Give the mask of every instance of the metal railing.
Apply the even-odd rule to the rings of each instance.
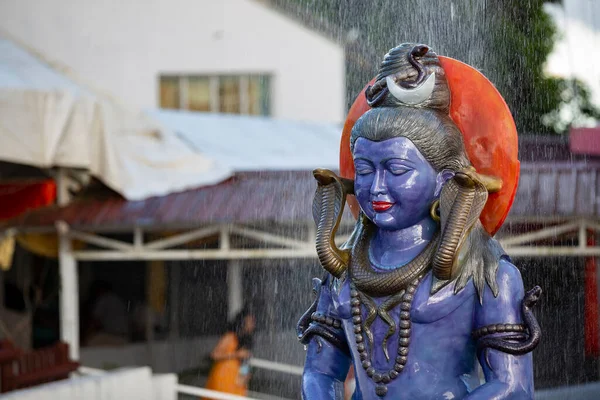
[[[291,375],[302,376],[303,372],[303,367],[286,364],[263,359],[255,358],[250,358],[250,365],[256,368],[265,369],[271,371],[281,372],[291,374]]]
[[[176,387],[177,392],[180,394],[184,394],[196,396],[200,396],[208,398],[215,400],[261,400],[259,399],[253,398],[231,394],[226,393],[187,385],[178,384]]]

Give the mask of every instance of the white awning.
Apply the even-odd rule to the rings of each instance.
[[[231,169],[195,149],[157,121],[145,114],[129,110],[106,97],[92,92],[59,73],[0,33],[0,160],[46,168],[59,166],[85,169],[129,200],[138,200],[216,183],[225,179],[231,175]]]

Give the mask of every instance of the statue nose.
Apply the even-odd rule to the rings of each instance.
[[[382,171],[377,171],[379,172],[376,172],[374,180],[371,187],[371,194],[375,196],[377,195],[384,194],[388,191],[385,184],[384,175]]]

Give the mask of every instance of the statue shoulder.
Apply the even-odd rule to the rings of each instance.
[[[484,325],[504,323],[512,323],[516,324],[522,322],[521,310],[521,306],[524,296],[524,288],[521,274],[517,267],[506,257],[502,257],[499,261],[497,270],[495,276],[495,281],[497,285],[497,293],[495,294],[490,287],[486,285],[483,295],[477,309],[476,315],[477,325],[483,326]]]
[[[522,299],[524,294],[524,289],[522,277],[520,271],[511,261],[508,257],[501,257],[498,263],[498,270],[496,274],[496,281],[498,285],[499,292],[504,292],[509,293]]]

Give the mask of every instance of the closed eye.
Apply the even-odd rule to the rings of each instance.
[[[397,166],[388,166],[388,170],[393,174],[397,176],[402,175],[410,171],[410,169],[405,167]]]
[[[355,160],[355,169],[357,174],[360,175],[367,175],[373,173],[374,173],[374,169],[373,165],[369,162],[364,160]]]
[[[394,175],[398,175],[396,176],[402,175],[412,170],[412,168],[406,165],[406,163],[401,161],[400,159],[388,159],[385,163],[385,165],[386,169]]]
[[[374,169],[370,167],[366,167],[358,168],[357,166],[356,171],[356,173],[359,175],[366,175],[370,174],[374,172]]]

